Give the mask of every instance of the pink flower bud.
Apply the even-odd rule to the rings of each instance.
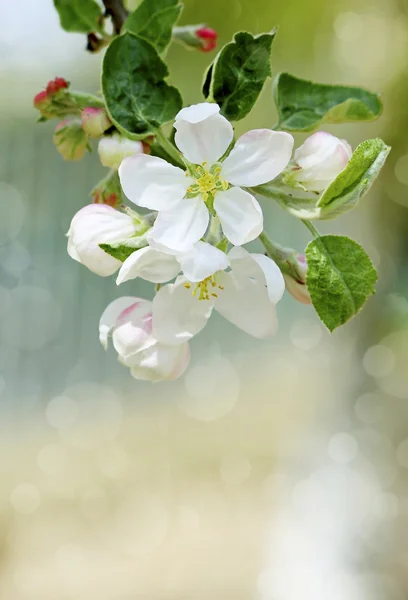
[[[105,136],[99,141],[98,150],[99,155],[102,165],[117,170],[124,159],[135,154],[143,153],[144,149],[142,141],[135,141],[124,137],[116,133],[111,136]]]
[[[173,39],[184,44],[187,48],[196,49],[206,52],[213,50],[217,44],[218,33],[213,29],[206,26],[206,25],[201,24],[199,25],[192,25],[177,27],[173,27]]]
[[[71,222],[68,234],[68,245],[67,249],[69,256],[100,276],[109,276],[119,269],[122,263],[100,248],[100,243],[112,244],[126,241],[136,233],[136,226],[132,217],[104,204],[91,204],[84,207],[75,214]]]
[[[46,92],[48,96],[50,96],[54,95],[62,89],[68,89],[68,88],[70,84],[64,78],[60,77],[55,77],[55,79],[50,81],[47,85],[46,88]]]
[[[112,126],[112,124],[104,108],[98,108],[88,107],[82,110],[81,117],[82,127],[90,136],[94,138],[98,138],[102,136],[104,132]]]
[[[209,52],[216,48],[218,36],[218,33],[214,29],[206,27],[202,27],[195,32],[202,44],[200,49],[204,52]]]
[[[65,160],[72,161],[80,160],[84,157],[85,153],[89,148],[89,142],[87,133],[82,128],[80,120],[78,119],[68,120],[68,119],[59,123],[56,128],[54,133],[53,140],[58,150]]]
[[[324,191],[333,180],[345,169],[352,154],[352,147],[344,140],[342,140],[326,132],[317,132],[308,138],[295,152],[294,158],[296,165],[289,179],[292,179],[303,187],[306,191],[320,192]]]
[[[40,91],[42,92],[37,93],[35,97],[34,98],[34,107],[38,109],[40,109],[48,103],[48,96],[46,90]]]
[[[309,292],[306,283],[304,283],[297,281],[288,275],[284,275],[285,282],[287,290],[294,299],[301,303],[306,304],[311,304],[311,300]]]
[[[49,118],[53,117],[52,105],[52,101],[47,94],[48,93],[44,90],[37,94],[34,98],[33,104],[36,109],[40,111],[42,117]]]
[[[284,277],[287,291],[291,294],[294,299],[304,304],[311,304],[311,298],[306,284],[307,264],[305,255],[301,254],[296,255],[297,263],[298,278],[291,277],[290,275],[284,274]]]
[[[105,310],[100,320],[99,329],[100,341],[106,349],[110,333],[120,362],[130,368],[132,376],[137,379],[151,381],[174,380],[181,376],[187,368],[190,358],[190,351],[188,342],[172,345],[167,345],[159,342],[152,332],[152,302],[138,297],[122,297],[112,302]]]
[[[98,183],[92,191],[91,194],[94,203],[99,204],[106,204],[114,208],[118,208],[122,201],[122,193],[119,178],[117,171],[111,171],[107,176]]]

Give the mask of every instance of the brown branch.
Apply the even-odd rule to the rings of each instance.
[[[105,15],[111,17],[115,33],[118,34],[120,33],[123,25],[129,13],[124,6],[123,0],[102,0],[105,7]]]

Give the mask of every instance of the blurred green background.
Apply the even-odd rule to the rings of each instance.
[[[53,123],[37,125],[31,98],[55,75],[67,77],[76,89],[99,90],[101,55],[86,55],[84,36],[62,32],[51,0],[0,0],[1,91],[0,96],[0,500],[0,597],[9,600],[105,600],[223,598],[273,600],[402,600],[408,597],[408,546],[405,533],[408,522],[408,135],[408,2],[404,0],[307,0],[186,0],[181,24],[206,22],[219,32],[221,45],[242,29],[257,33],[280,26],[273,48],[273,69],[324,82],[356,84],[381,93],[386,110],[378,122],[325,128],[355,145],[364,139],[379,136],[394,149],[374,189],[357,210],[333,222],[321,224],[321,230],[349,234],[364,245],[379,271],[378,293],[357,318],[330,336],[311,308],[296,303],[288,294],[279,305],[280,329],[274,340],[255,341],[216,316],[192,344],[192,366],[180,381],[153,385],[135,381],[110,352],[105,354],[97,339],[97,324],[104,307],[119,294],[152,295],[150,286],[132,282],[119,292],[113,279],[101,279],[67,257],[65,235],[74,212],[88,202],[88,193],[104,172],[95,152],[78,164],[64,163],[52,144]],[[204,70],[213,57],[173,46],[168,54],[172,82],[180,87],[186,104],[201,101],[200,88]],[[271,238],[301,251],[310,237],[301,224],[267,201],[263,205]],[[256,108],[237,128],[239,133],[253,127],[272,127],[276,118],[269,82]]]

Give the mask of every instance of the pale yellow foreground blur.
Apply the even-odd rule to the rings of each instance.
[[[356,84],[381,92],[385,110],[379,122],[326,128],[355,146],[365,138],[381,136],[393,149],[386,167],[371,194],[353,214],[320,226],[322,231],[349,234],[364,245],[379,270],[378,293],[354,321],[330,336],[311,309],[286,296],[278,307],[280,326],[276,339],[255,341],[217,317],[192,344],[193,359],[188,373],[178,382],[152,385],[134,381],[110,351],[106,356],[97,339],[97,323],[105,305],[120,295],[153,295],[149,285],[130,282],[118,290],[113,279],[101,279],[67,257],[65,235],[74,212],[87,202],[90,189],[104,174],[95,152],[78,164],[64,164],[52,144],[53,124],[37,125],[31,99],[55,75],[67,77],[77,89],[99,90],[100,57],[85,54],[83,36],[62,33],[51,0],[0,0],[0,139],[0,600],[361,600],[405,600],[408,595],[408,546],[405,533],[408,523],[408,244],[408,5],[406,0],[343,0],[333,3],[322,0],[186,0],[182,23],[206,22],[217,29],[222,44],[243,28],[256,34],[280,25],[273,49],[273,74],[283,70],[318,81]],[[180,87],[186,104],[201,101],[200,80],[212,56],[171,47],[169,57],[172,82]],[[263,204],[268,230],[276,241],[302,251],[309,239],[307,230],[267,200]],[[269,82],[255,110],[237,127],[238,133],[254,127],[273,127],[276,116]]]

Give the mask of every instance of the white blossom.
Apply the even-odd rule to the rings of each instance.
[[[190,250],[204,235],[209,224],[210,212],[215,212],[220,219],[224,235],[234,245],[244,244],[256,238],[263,230],[263,215],[259,204],[252,194],[239,186],[250,187],[266,183],[280,174],[289,162],[293,146],[293,139],[290,134],[263,129],[250,131],[240,137],[227,157],[223,159],[233,140],[233,127],[221,114],[218,104],[203,103],[180,110],[174,124],[176,130],[175,142],[189,168],[185,171],[160,158],[140,154],[124,160],[119,169],[121,184],[126,196],[137,205],[158,211],[158,216],[148,238],[151,246],[168,253],[180,253]]]
[[[281,271],[274,261],[262,254],[251,254],[241,247],[234,247],[227,255],[231,270],[225,272],[225,261],[216,255],[208,258],[205,270],[198,266],[198,260],[191,264],[191,270],[184,265],[184,276],[177,278],[176,283],[166,285],[159,290],[153,301],[153,333],[169,344],[187,341],[203,329],[214,309],[230,322],[247,333],[258,338],[266,338],[276,333],[277,323],[275,306],[281,298],[285,289],[285,283]],[[209,249],[207,244],[197,251],[206,254]]]
[[[122,263],[102,250],[98,245],[104,243],[111,244],[124,241],[136,233],[136,226],[132,217],[104,204],[90,204],[79,210],[72,219],[68,233],[68,254],[75,260],[81,263],[97,274],[103,276],[109,276],[119,269]]]
[[[307,191],[321,192],[325,190],[328,186],[347,165],[352,155],[352,147],[344,140],[342,140],[326,132],[317,132],[311,136],[295,151],[294,158],[296,166],[293,172],[293,179]]]
[[[113,345],[118,354],[119,361],[130,369],[131,375],[137,379],[152,381],[173,380],[181,376],[189,364],[190,356],[190,350],[187,342],[169,345],[159,341],[152,331],[152,302],[136,297],[123,297],[114,301],[106,308],[100,320],[99,329],[99,335],[102,345],[107,348],[108,338],[111,333]]]

